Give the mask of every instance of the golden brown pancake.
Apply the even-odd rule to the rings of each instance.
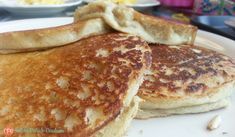
[[[156,45],[151,45],[153,57],[153,63],[150,72],[146,75],[145,80],[138,93],[139,96],[146,101],[141,103],[140,110],[136,118],[144,118],[164,116],[175,114],[194,113],[204,112],[224,107],[228,105],[228,101],[227,99],[235,89],[235,63],[231,58],[211,50],[194,46],[183,45],[178,47],[174,46]]]
[[[123,124],[129,124],[139,105],[134,97],[138,90],[139,86],[142,82],[143,76],[145,72],[149,67],[151,62],[150,49],[144,41],[137,37],[126,34],[117,33],[113,33],[85,39],[64,47],[56,48],[45,51],[4,55],[0,55],[0,130],[8,127],[12,128],[16,131],[23,128],[27,130],[32,129],[40,131],[30,133],[22,132],[24,133],[15,132],[11,137],[25,136],[36,137],[53,137],[57,136],[64,137],[71,137],[106,136],[110,133],[116,136],[121,136],[128,126]],[[110,126],[114,128],[118,127],[117,123],[124,126],[111,131],[104,130]],[[44,131],[49,128],[52,133]]]

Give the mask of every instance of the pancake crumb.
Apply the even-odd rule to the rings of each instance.
[[[217,115],[211,119],[208,124],[207,129],[211,131],[217,129],[220,125],[222,120],[220,116],[218,115]]]

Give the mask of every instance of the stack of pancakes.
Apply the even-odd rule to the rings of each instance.
[[[192,46],[195,39],[197,28],[190,25],[180,24],[144,15],[126,7],[107,2],[98,1],[83,7],[76,11],[74,23],[68,25],[44,29],[4,33],[0,35],[0,52],[5,54],[0,54],[0,130],[9,127],[16,129],[33,129],[38,132],[16,132],[11,136],[50,137],[60,136],[65,137],[87,137],[91,136],[100,137],[120,137],[125,133],[133,118],[146,118],[164,116],[175,114],[195,113],[204,112],[224,107],[229,104],[229,97],[235,89],[235,64],[231,58],[208,49]],[[52,129],[58,129],[59,133]]]

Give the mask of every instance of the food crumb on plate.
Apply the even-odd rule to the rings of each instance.
[[[220,125],[222,120],[220,116],[218,115],[217,115],[213,117],[209,122],[207,126],[207,129],[211,131],[217,129]]]

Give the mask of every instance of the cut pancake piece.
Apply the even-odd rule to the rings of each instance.
[[[134,99],[143,80],[144,74],[151,64],[151,51],[148,45],[144,41],[137,37],[131,35],[118,33],[112,33],[88,38],[66,46],[38,52],[22,53],[18,54],[0,55],[0,83],[0,128],[10,127],[16,129],[22,128],[26,129],[44,129],[37,132],[29,133],[15,133],[11,136],[25,136],[50,137],[55,136],[86,137],[90,136],[105,137],[111,133],[107,130],[109,126],[113,128],[114,132],[118,137],[125,131],[138,108],[138,99]],[[121,124],[124,128],[119,128]],[[111,124],[116,121],[119,123]],[[50,132],[46,129],[51,129]]]
[[[228,106],[228,98],[235,90],[235,62],[230,58],[217,52],[200,47],[187,45],[177,46],[151,45],[153,60],[152,67],[146,76],[143,84],[140,88],[138,93],[139,97],[145,100],[141,103],[140,108],[141,109],[138,113],[137,118],[145,118],[162,116],[166,116],[174,114],[195,113],[204,112]]]
[[[118,5],[111,2],[105,1],[99,0],[101,1],[96,1],[91,3],[86,6],[79,8],[75,13],[75,21],[79,21],[91,19],[96,18],[102,18],[105,22],[107,24],[112,28],[118,31],[136,35],[139,36],[145,40],[150,43],[157,43],[173,45],[186,44],[193,44],[196,36],[197,30],[195,26],[184,24],[177,23],[162,19],[161,18],[148,16],[140,13],[131,8],[127,7],[123,5]]]

